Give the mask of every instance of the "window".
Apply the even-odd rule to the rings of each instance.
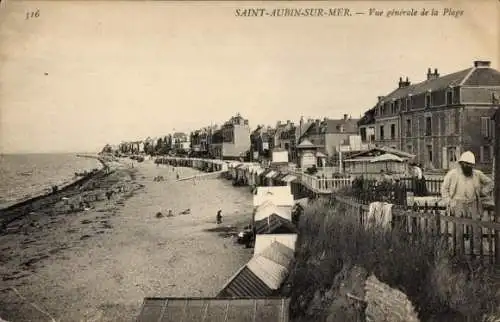
[[[362,142],[366,142],[367,138],[366,128],[360,128],[360,132],[361,140]]]
[[[397,115],[400,111],[400,102],[401,104],[400,100],[397,100],[395,103],[395,112]]]
[[[490,126],[491,124],[491,119],[488,117],[481,117],[481,133],[483,137],[488,138],[491,136]]]
[[[448,105],[452,105],[453,103],[453,92],[450,90],[449,89],[446,93],[446,104]]]
[[[413,151],[413,146],[411,145],[407,145],[407,152],[412,153]]]
[[[384,125],[380,126],[380,140],[384,140],[384,126],[382,126]]]
[[[426,120],[425,135],[426,136],[431,136],[432,134],[432,121],[431,117],[426,117],[425,122]]]
[[[425,108],[430,108],[431,104],[431,97],[430,93],[427,93],[425,99]]]
[[[411,119],[407,119],[406,122],[406,137],[412,137],[412,123]]]
[[[411,100],[410,98],[406,98],[406,109],[410,109],[411,107]]]
[[[391,135],[391,139],[395,139],[396,137],[396,128],[395,124],[391,124],[391,129],[390,127]]]
[[[427,159],[429,163],[432,163],[433,161],[432,145],[427,145]]]
[[[457,148],[455,147],[449,147],[447,153],[449,162],[456,162],[457,160]]]
[[[492,161],[491,154],[491,147],[488,145],[484,146],[481,146],[480,149],[480,162],[483,163],[488,163]]]

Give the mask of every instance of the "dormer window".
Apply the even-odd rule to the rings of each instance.
[[[427,92],[425,98],[425,108],[430,108],[431,106],[431,93],[429,92]]]
[[[446,104],[448,105],[452,105],[453,103],[453,91],[450,89],[448,89],[446,93]]]

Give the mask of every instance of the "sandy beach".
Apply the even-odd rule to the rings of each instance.
[[[219,179],[190,180],[175,182],[176,172],[183,178],[199,172],[193,169],[164,166],[157,167],[151,160],[136,164],[131,169],[129,160],[124,163],[112,165],[117,171],[95,183],[86,194],[100,194],[99,201],[91,202],[89,210],[68,213],[59,210],[64,208],[64,201],[46,208],[35,209],[33,213],[12,224],[15,228],[0,235],[0,256],[2,284],[0,288],[0,317],[10,321],[51,321],[50,317],[29,304],[34,304],[58,321],[132,321],[137,317],[143,298],[149,296],[215,296],[224,284],[251,256],[251,251],[235,244],[231,238],[223,238],[218,233],[207,231],[216,227],[215,216],[218,209],[222,210],[225,225],[243,226],[250,221],[252,208],[251,195],[247,188],[234,188],[229,180]],[[109,201],[102,196],[107,189],[118,189]],[[174,217],[156,218],[157,211],[166,216],[170,208]],[[163,176],[166,181],[154,182],[155,176]],[[189,208],[191,213],[184,215],[179,213]]]

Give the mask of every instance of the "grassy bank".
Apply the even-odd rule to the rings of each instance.
[[[490,269],[482,264],[451,257],[446,250],[445,243],[437,237],[428,236],[410,237],[397,228],[391,231],[384,231],[380,226],[366,229],[360,225],[358,215],[351,210],[336,202],[320,200],[308,207],[300,223],[300,238],[294,267],[289,281],[293,285],[292,296],[292,316],[295,321],[321,321],[326,319],[324,314],[320,316],[311,313],[310,307],[316,296],[337,287],[339,273],[355,265],[364,268],[369,274],[373,273],[383,282],[404,292],[416,307],[421,321],[430,321],[439,316],[439,321],[443,321],[452,316],[452,320],[461,320],[468,316],[472,322],[480,320],[483,315],[493,311],[498,305],[495,299],[496,286],[493,286]]]

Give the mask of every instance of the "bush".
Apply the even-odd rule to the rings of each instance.
[[[490,275],[487,269],[478,265],[457,266],[457,260],[452,258],[447,251],[445,242],[438,237],[424,236],[410,238],[402,229],[397,227],[388,232],[381,227],[374,227],[367,229],[361,226],[357,211],[334,201],[326,201],[319,199],[306,208],[299,225],[300,232],[294,267],[288,280],[293,286],[291,297],[291,313],[293,318],[302,320],[309,303],[317,291],[326,291],[332,286],[335,276],[346,265],[358,265],[377,276],[379,280],[406,293],[419,312],[422,321],[437,313],[452,310],[458,311],[465,315],[476,317],[490,311],[497,304],[494,299],[494,285],[487,279]]]

